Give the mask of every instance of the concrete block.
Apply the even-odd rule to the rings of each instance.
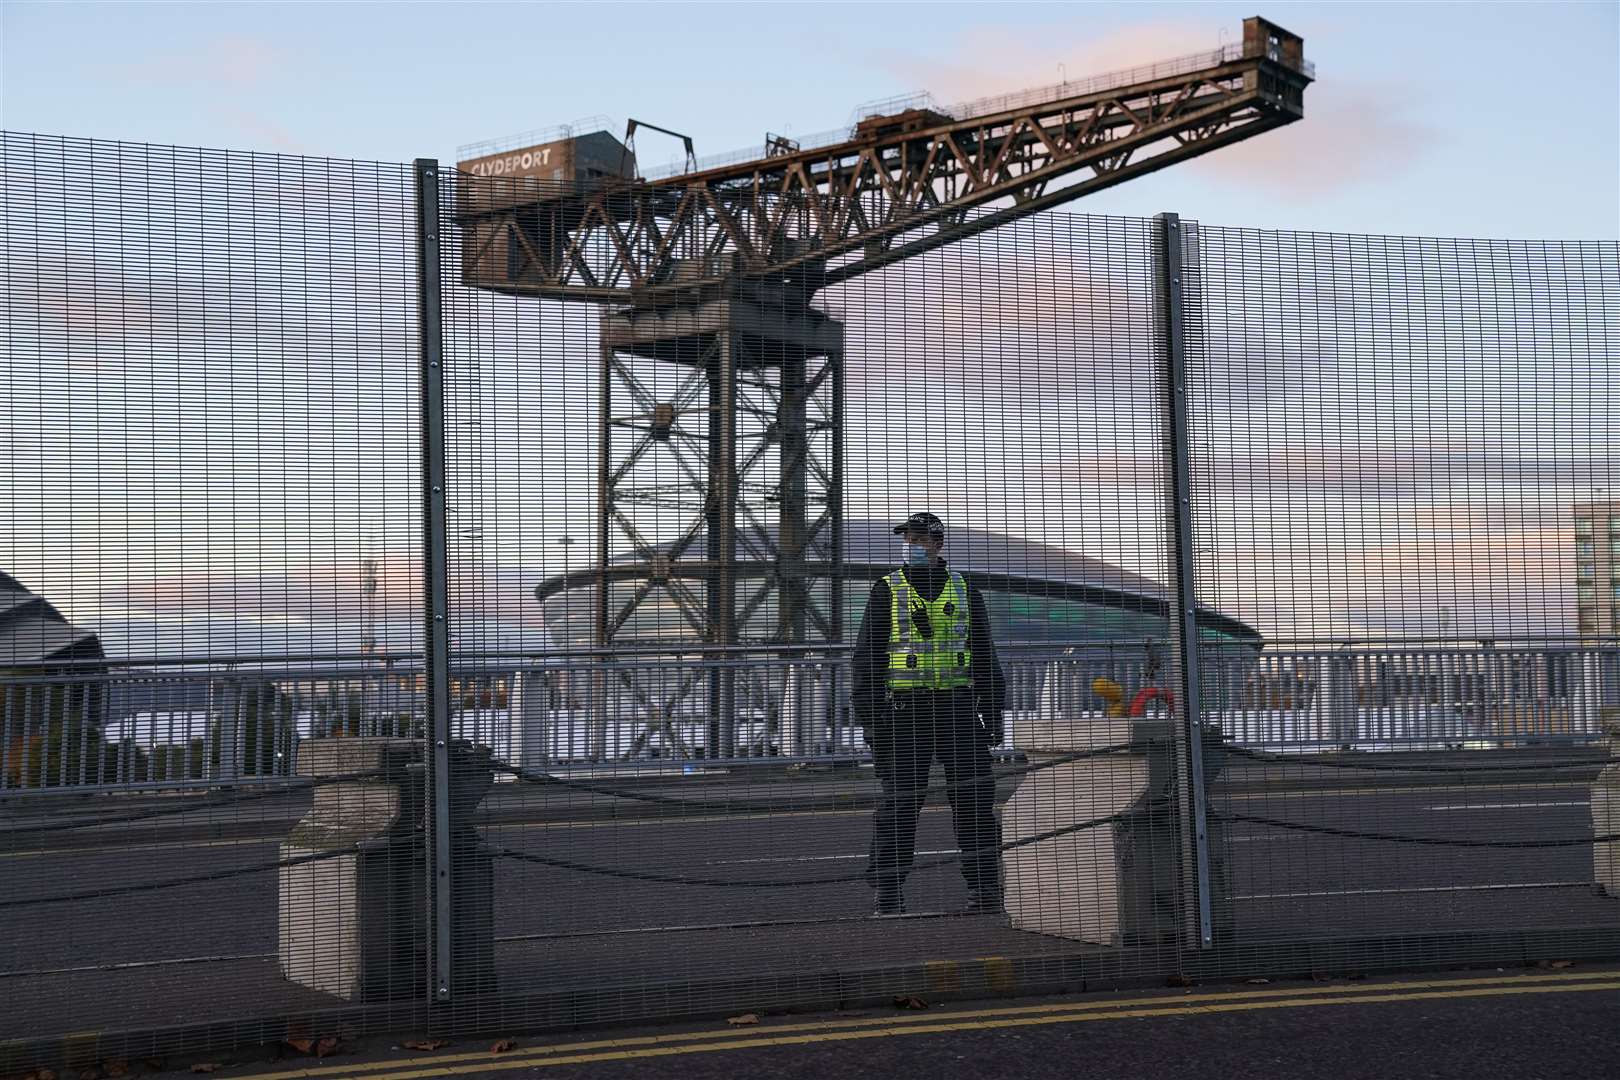
[[[1590,810],[1594,836],[1620,835],[1620,765],[1610,765],[1600,772],[1592,784],[1590,799]],[[1600,892],[1609,897],[1620,899],[1620,839],[1593,844],[1594,880]]]
[[[426,794],[423,740],[379,738],[312,739],[299,747],[298,774],[317,780],[311,808],[279,848],[282,861],[310,860],[278,871],[278,956],[284,978],[352,1002],[424,997],[428,978],[429,914]],[[458,744],[451,749],[452,885],[453,905],[452,990],[482,991],[493,988],[492,861],[467,818],[491,785],[488,750]]]

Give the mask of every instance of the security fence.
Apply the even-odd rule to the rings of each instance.
[[[642,190],[480,179],[441,169],[5,135],[5,564],[0,567],[0,962],[6,1063],[197,1052],[245,1042],[399,1029],[454,1034],[946,995],[1620,955],[1620,638],[1620,502],[1613,501],[1620,254],[1614,244],[1427,240],[1220,229],[1189,222],[1043,214],[845,276],[838,256],[772,275],[753,269],[751,235],[794,253],[839,210],[782,196]],[[894,527],[924,509],[943,519],[945,572],[903,549]],[[890,689],[898,670],[948,640],[927,669],[940,690]],[[693,219],[687,199],[723,199],[731,214]]]

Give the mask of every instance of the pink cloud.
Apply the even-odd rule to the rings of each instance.
[[[1386,178],[1411,166],[1440,136],[1439,132],[1411,115],[1415,92],[1393,85],[1376,85],[1329,78],[1306,89],[1304,118],[1284,127],[1226,147],[1187,164],[1212,178],[1247,187],[1257,187],[1291,202],[1308,202],[1327,193]]]
[[[1295,123],[1219,150],[1184,166],[1223,183],[1260,188],[1301,203],[1408,168],[1441,134],[1412,114],[1417,95],[1407,86],[1349,81],[1331,74],[1306,92],[1305,118]],[[1049,26],[1043,33],[1016,33],[990,26],[965,33],[946,57],[903,57],[887,62],[891,71],[944,104],[1112,73],[1210,50],[1238,39],[1237,29],[1210,22],[1181,19],[1156,19],[1089,36],[1071,26]]]
[[[242,36],[230,36],[212,39],[197,49],[154,54],[123,67],[128,79],[163,85],[181,85],[244,90],[262,87],[287,68],[287,56],[275,45],[265,40]]]
[[[310,152],[308,146],[291,133],[288,129],[256,111],[240,107],[217,110],[220,118],[257,142],[268,144],[274,150],[288,153],[301,154]]]
[[[898,57],[887,61],[892,72],[946,104],[1065,81],[1075,81],[1216,48],[1221,44],[1219,26],[1201,21],[1157,19],[1090,35],[1071,26],[1051,26],[1044,32],[1012,32],[999,27],[981,27],[963,33],[949,57]]]

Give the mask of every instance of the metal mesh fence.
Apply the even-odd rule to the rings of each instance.
[[[4,433],[0,442],[0,912],[0,1039],[218,1026],[232,1038],[282,1037],[287,1023],[251,1024],[261,1018],[324,1014],[363,995],[420,1002],[422,927],[406,919],[360,949],[345,928],[383,899],[366,891],[375,878],[425,872],[408,798],[393,805],[379,777],[407,766],[398,756],[353,757],[337,735],[420,736],[423,712],[413,201],[408,167],[6,133],[3,151]],[[184,1041],[176,1036],[146,1040],[153,1053]]]
[[[159,1051],[382,1028],[466,1032],[872,1000],[894,994],[1000,993],[1160,979],[1614,954],[1620,927],[1615,749],[1602,739],[1620,701],[1613,425],[1620,256],[1612,244],[1544,245],[1254,233],[1180,222],[1044,214],[991,230],[932,215],[903,262],[860,251],[763,274],[729,221],[751,221],[791,255],[825,224],[827,206],[720,191],[732,215],[692,216],[686,192],[489,181],[438,169],[5,136],[7,419],[0,826],[8,868],[0,981],[23,1005],[0,1032],[19,1061],[68,1032],[102,1031],[98,1045]]]
[[[1593,889],[1604,856],[1586,838],[1614,832],[1605,787],[1577,766],[1620,704],[1615,629],[1594,593],[1615,590],[1608,562],[1597,586],[1596,546],[1614,544],[1617,299],[1620,277],[1614,244],[1480,241],[1276,233],[1206,227],[1199,235],[1203,306],[1193,394],[1200,596],[1267,632],[1268,646],[1258,658],[1206,647],[1202,676],[1203,712],[1236,742],[1231,784],[1217,788],[1212,805],[1229,857],[1236,936],[1255,947],[1308,934],[1325,939],[1405,934],[1448,936],[1468,961],[1501,960],[1503,930],[1616,928],[1613,886]],[[1250,769],[1270,770],[1266,785],[1245,783]]]

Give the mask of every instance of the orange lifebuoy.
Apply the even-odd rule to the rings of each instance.
[[[1167,689],[1156,687],[1148,687],[1139,691],[1132,700],[1128,713],[1129,717],[1140,717],[1146,714],[1148,704],[1155,699],[1162,700],[1168,708],[1173,710],[1175,703],[1173,692]]]

